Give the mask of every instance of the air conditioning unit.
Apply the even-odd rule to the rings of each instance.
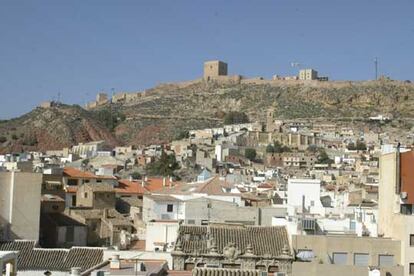
[[[282,272],[276,272],[275,271],[274,276],[286,276],[286,273]]]
[[[407,199],[408,195],[407,192],[401,192],[400,194],[400,198],[403,199]]]

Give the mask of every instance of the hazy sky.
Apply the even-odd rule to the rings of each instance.
[[[63,102],[83,104],[92,99],[99,90],[131,91],[149,88],[158,83],[193,79],[201,76],[203,60],[220,59],[229,63],[229,74],[270,77],[274,74],[288,75],[296,73],[297,69],[290,66],[291,62],[299,62],[304,66],[313,68],[335,80],[345,79],[350,80],[372,79],[374,75],[373,58],[379,56],[380,72],[396,79],[414,79],[414,0],[345,0],[279,0],[189,1],[171,0],[160,1],[122,0],[46,0],[0,0],[0,118],[8,118],[25,113],[42,101],[55,99],[60,91]]]

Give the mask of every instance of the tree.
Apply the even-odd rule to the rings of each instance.
[[[141,174],[139,172],[135,171],[136,172],[133,172],[129,175],[133,178],[131,179],[140,179],[141,178]]]
[[[245,157],[251,161],[253,161],[256,157],[257,154],[255,149],[251,148],[247,148],[246,150],[245,148]]]
[[[13,140],[17,140],[18,138],[16,134],[12,134],[12,138]]]
[[[278,141],[274,141],[272,148],[273,148],[273,153],[277,153],[290,152],[291,150],[290,148],[284,145],[283,145]]]
[[[268,144],[266,148],[266,152],[269,153],[274,153],[275,151],[274,146],[272,144]]]
[[[160,159],[152,163],[147,166],[147,170],[153,175],[170,176],[174,175],[174,171],[178,169],[179,169],[179,165],[176,159],[174,154],[167,154],[163,151],[161,155]]]
[[[363,141],[359,140],[358,140],[356,144],[356,150],[364,151],[367,150],[367,146],[366,145]]]
[[[225,125],[234,124],[248,123],[249,122],[249,118],[248,117],[245,113],[236,111],[231,111],[224,116],[224,123]]]
[[[355,143],[351,142],[347,145],[347,149],[351,151],[357,150],[356,149]]]
[[[124,114],[117,111],[113,111],[106,109],[101,109],[103,110],[96,111],[94,114],[95,118],[99,121],[103,123],[109,130],[113,131],[116,127],[118,125],[126,119],[126,118]]]
[[[307,151],[312,152],[310,153],[314,153],[318,152],[318,147],[315,145],[309,145],[307,149]]]
[[[183,130],[181,131],[176,135],[175,140],[183,140],[181,139],[189,138],[189,131]]]
[[[329,164],[329,165],[335,162],[331,159],[330,159],[328,155],[324,149],[320,149],[318,157],[318,162],[324,164]]]
[[[7,141],[7,138],[5,136],[1,136],[0,139],[0,143],[3,143]]]

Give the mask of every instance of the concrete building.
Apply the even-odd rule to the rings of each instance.
[[[320,180],[312,179],[289,179],[288,181],[287,204],[295,208],[297,212],[302,212],[302,206],[305,213],[318,214],[323,214],[323,208],[322,204],[320,200],[321,195],[320,192],[320,187],[321,183]]]
[[[145,251],[157,251],[169,252],[172,250],[176,240],[179,226],[179,222],[172,220],[170,221],[158,221],[148,222],[146,225],[146,234]]]
[[[47,194],[42,196],[41,203],[40,235],[39,243],[44,247],[50,248],[59,247],[86,246],[87,244],[87,229],[86,225],[82,224],[71,218],[63,213],[65,209],[65,203],[63,199],[57,196]]]
[[[414,274],[414,217],[413,213],[414,195],[414,151],[406,152],[392,152],[382,155],[380,159],[379,205],[379,215],[378,234],[387,237],[393,238],[401,241],[401,257],[404,268],[404,275],[409,275]]]
[[[227,67],[228,69],[227,63],[217,60],[213,60],[215,61],[206,61],[204,64],[204,80],[208,81],[220,76],[227,76],[228,72],[227,71]]]
[[[303,69],[299,71],[299,79],[302,80],[317,80],[318,78],[318,72],[316,70],[312,69]]]
[[[184,219],[184,204],[181,200],[169,195],[144,195],[143,200],[143,215],[142,220],[147,223],[152,220],[180,220]]]
[[[89,184],[84,184],[79,186],[77,192],[77,202],[76,206],[81,207],[87,207],[95,209],[103,209],[107,208],[109,209],[115,207],[116,201],[115,191],[112,185],[108,184],[104,184],[96,185],[87,183]]]
[[[102,151],[105,141],[91,141],[93,142],[83,143],[79,143],[79,144],[72,147],[72,153],[78,155],[83,158],[88,158],[93,157],[97,155],[98,151]]]
[[[403,270],[400,252],[400,241],[381,238],[376,238],[345,236],[305,235],[292,235],[292,246],[298,261],[293,263],[292,268],[292,275],[297,276],[338,275],[360,276],[370,275],[368,271],[376,269],[380,271],[380,275],[393,275],[391,276],[404,275]]]
[[[19,239],[24,239],[39,240],[39,235],[40,205],[41,194],[42,174],[38,173],[13,172],[0,172],[0,239],[10,240]]]

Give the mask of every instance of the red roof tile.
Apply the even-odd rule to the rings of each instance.
[[[132,181],[124,179],[122,179],[118,181],[118,187],[115,188],[115,192],[119,194],[127,194],[142,195],[146,192],[147,192],[146,188],[142,187],[142,181]]]
[[[63,175],[69,177],[73,178],[88,179],[117,179],[113,176],[100,176],[96,175],[91,172],[86,171],[82,171],[78,169],[71,167],[65,167],[64,170]]]
[[[148,178],[146,182],[145,180],[145,189],[151,192],[157,191],[163,189],[164,187],[163,182],[163,178]],[[171,183],[171,186],[174,186],[178,184],[177,182],[170,182],[169,178],[166,178],[165,181],[165,186],[169,187]]]

